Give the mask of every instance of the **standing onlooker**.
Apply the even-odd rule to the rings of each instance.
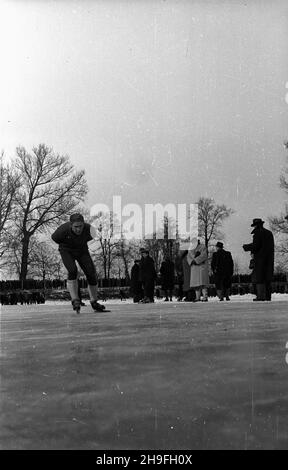
[[[142,301],[144,303],[154,302],[154,291],[155,281],[157,277],[153,259],[149,255],[149,251],[143,248],[140,249],[141,257],[140,265],[139,278],[142,283],[143,288],[144,292],[144,297]]]
[[[195,300],[195,292],[190,286],[191,271],[191,267],[187,260],[188,250],[182,246],[182,247],[177,258],[177,262],[176,266],[177,273],[179,280],[179,284],[180,294],[177,295],[180,301],[182,300],[190,302]],[[184,244],[187,245],[187,243]]]
[[[164,289],[165,301],[172,301],[172,297],[173,293],[175,278],[175,272],[174,274],[175,267],[169,256],[166,256],[164,260],[161,265],[160,271],[161,277],[162,287],[163,291]],[[168,298],[169,295],[169,300]]]
[[[231,253],[228,251],[224,250],[223,243],[221,242],[217,242],[216,247],[217,251],[213,253],[212,258],[211,267],[214,277],[216,290],[220,301],[224,301],[224,296],[228,302],[230,299],[229,297],[233,273],[234,265]]]
[[[274,265],[274,238],[272,232],[262,227],[265,222],[258,218],[254,218],[251,226],[255,229],[251,232],[253,235],[253,242],[249,244],[244,244],[243,247],[244,251],[250,251],[253,256],[254,264],[252,275],[255,281],[257,296],[253,301],[260,301],[271,300],[271,282],[273,277]]]
[[[183,297],[183,281],[184,283],[183,268],[182,257],[181,252],[179,252],[175,259],[175,267],[177,279],[178,286],[177,295],[177,301],[181,301]]]
[[[191,267],[191,271],[190,286],[195,289],[196,297],[195,302],[200,301],[201,299],[201,292],[202,290],[203,297],[202,301],[208,301],[208,286],[209,282],[208,263],[208,255],[206,247],[204,244],[200,243],[200,240],[194,239],[191,242],[191,249],[188,251],[187,260]]]
[[[131,292],[133,297],[133,301],[134,303],[138,303],[143,297],[143,291],[142,284],[140,280],[140,259],[135,259],[131,271]]]

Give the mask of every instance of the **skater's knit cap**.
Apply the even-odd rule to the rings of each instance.
[[[70,221],[71,223],[78,222],[84,222],[84,219],[82,215],[83,214],[77,213],[70,215]]]

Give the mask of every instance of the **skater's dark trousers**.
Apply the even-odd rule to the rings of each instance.
[[[63,263],[68,272],[68,280],[73,280],[77,279],[77,268],[76,261],[78,262],[80,267],[84,273],[87,279],[89,285],[97,285],[96,272],[95,267],[89,252],[76,253],[68,251],[61,251],[60,254],[62,258]]]

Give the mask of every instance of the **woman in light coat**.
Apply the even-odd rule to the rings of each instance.
[[[209,282],[208,261],[208,255],[206,247],[204,244],[200,243],[200,240],[195,239],[191,241],[191,245],[190,250],[188,250],[187,260],[191,267],[190,287],[195,289],[196,295],[196,301],[201,301],[201,292],[202,290],[203,297],[202,301],[208,301],[208,286]]]

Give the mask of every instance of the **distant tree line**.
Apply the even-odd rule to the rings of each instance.
[[[43,280],[27,279],[24,284],[19,280],[10,280],[0,281],[0,291],[9,291],[25,289],[26,290],[45,290],[66,289],[66,280],[56,279],[46,279],[44,284]],[[101,279],[97,280],[100,288],[129,287],[130,284],[125,277],[121,278]],[[251,277],[247,274],[242,274],[232,276],[232,283],[235,285],[240,285],[251,284]],[[286,274],[275,274],[273,278],[274,283],[288,284],[288,280]],[[85,278],[79,278],[79,284],[80,288],[87,288],[87,282]],[[210,276],[210,285],[214,285],[214,280],[213,276]],[[161,285],[161,279],[159,276],[156,285]],[[178,280],[176,275],[175,284],[177,288]]]

